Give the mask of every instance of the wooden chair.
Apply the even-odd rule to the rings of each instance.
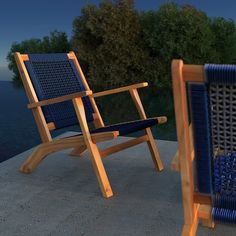
[[[105,170],[101,159],[111,154],[147,141],[156,170],[162,171],[163,167],[150,127],[157,124],[161,124],[166,122],[166,117],[157,117],[148,119],[144,111],[137,89],[147,87],[148,83],[142,83],[96,93],[92,93],[87,83],[78,61],[74,53],[42,54],[22,54],[15,52],[15,58],[29,101],[28,108],[32,110],[42,142],[33,152],[20,169],[24,173],[31,173],[39,164],[43,159],[51,153],[64,149],[73,148],[71,155],[80,156],[85,150],[89,151],[94,169],[102,192],[104,197],[108,198],[113,195],[111,187]],[[112,94],[124,92],[129,92],[139,113],[141,120],[118,124],[109,126],[105,126],[95,102],[95,98]],[[142,136],[114,146],[101,150],[97,147],[96,143],[116,138],[120,135],[126,135],[139,130],[144,130],[145,134]],[[53,140],[50,132],[57,129],[73,125],[79,124],[82,134],[60,139]],[[88,122],[93,122],[95,129],[91,131],[88,126]]]
[[[236,129],[235,116],[236,106],[235,102],[236,90],[236,65],[222,65],[208,64],[204,66],[200,65],[185,65],[182,60],[172,60],[172,75],[174,98],[178,144],[178,150],[171,164],[171,170],[180,171],[181,176],[184,216],[184,224],[182,236],[195,236],[198,226],[199,220],[201,220],[203,225],[210,228],[214,228],[215,221],[220,221],[232,223],[236,223],[236,177],[235,173],[236,161],[236,141]]]

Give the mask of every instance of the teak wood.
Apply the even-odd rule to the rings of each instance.
[[[178,150],[171,164],[171,169],[180,171],[181,179],[182,193],[184,213],[184,226],[182,232],[182,236],[195,236],[200,218],[204,225],[213,229],[214,225],[211,215],[211,199],[212,198],[200,195],[194,191],[193,168],[193,162],[195,155],[192,134],[192,126],[190,125],[186,89],[186,83],[191,82],[204,83],[204,69],[202,65],[184,65],[183,60],[172,60],[172,75],[174,99],[178,145]]]
[[[92,164],[104,197],[108,198],[112,196],[113,194],[105,169],[103,165],[102,158],[111,154],[139,144],[147,141],[154,164],[158,170],[162,170],[163,166],[150,128],[145,129],[146,135],[130,140],[126,142],[109,147],[103,150],[99,150],[96,143],[114,139],[120,135],[118,131],[91,134],[89,130],[85,114],[84,106],[81,97],[88,96],[94,111],[93,116],[95,128],[99,128],[104,127],[104,123],[95,101],[96,97],[104,96],[127,91],[130,92],[131,96],[138,111],[141,119],[147,119],[146,115],[137,91],[138,88],[142,88],[149,85],[146,83],[141,83],[96,93],[92,93],[87,82],[74,52],[67,53],[69,59],[73,60],[76,68],[80,76],[85,89],[85,91],[80,92],[46,100],[39,101],[24,62],[29,60],[28,54],[21,54],[17,52],[15,54],[15,58],[29,101],[28,108],[32,110],[39,132],[43,144],[38,145],[33,152],[19,169],[24,173],[30,173],[39,165],[42,160],[50,154],[65,149],[72,148],[71,155],[74,156],[81,156],[87,149],[90,154]],[[55,130],[56,128],[54,122],[47,123],[46,121],[41,107],[44,106],[61,102],[72,100],[82,133],[83,134],[70,137],[52,140],[50,131]],[[168,119],[165,117],[156,117],[159,123],[165,123]]]

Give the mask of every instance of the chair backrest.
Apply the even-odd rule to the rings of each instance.
[[[29,74],[39,101],[42,100],[53,98],[78,92],[85,90],[85,87],[76,68],[73,60],[69,59],[66,53],[62,53],[58,54],[28,54],[29,60],[25,61],[25,65]],[[43,107],[42,109],[47,123],[53,122],[56,128],[61,128],[73,125],[78,124],[78,121],[74,109],[73,105],[71,101],[63,102]],[[93,121],[93,108],[87,96],[83,101],[86,113],[87,121]]]
[[[214,190],[214,181],[212,180],[214,160],[215,156],[221,154],[225,155],[236,150],[236,73],[236,65],[231,65],[206,64],[204,67],[205,75],[205,81],[201,84],[191,83],[189,87],[190,103],[191,108],[194,139],[196,159],[199,191],[206,193],[212,193]]]
[[[229,152],[236,151],[236,65],[226,65],[206,64],[205,67],[206,82],[208,85],[208,91],[210,111],[211,125],[212,144],[214,149],[217,149],[219,153],[226,154]]]
[[[210,205],[203,211],[210,213],[209,219],[218,220],[231,223],[236,223],[236,141],[236,124],[235,120],[236,108],[236,65],[224,65],[208,64],[204,66],[200,65],[184,65],[183,60],[173,60],[172,65],[172,73],[177,133],[179,145],[178,154],[181,176],[185,222],[195,216],[194,203]],[[195,180],[192,173],[196,173],[196,179]],[[191,139],[193,139],[194,146],[191,145]],[[189,126],[190,116],[192,125]],[[195,169],[194,160],[196,165],[196,172],[194,172]],[[191,137],[191,128],[193,137]],[[188,90],[189,96],[186,95]]]
[[[54,54],[31,54],[25,55],[24,65],[27,71],[29,77],[33,86],[34,91],[36,94],[39,101],[47,99],[53,98],[78,92],[88,90],[88,85],[84,78],[81,69],[75,64],[75,60],[70,59],[70,54],[62,53],[58,53]],[[67,101],[56,104],[46,106],[42,108],[45,119],[47,123],[53,123],[56,129],[71,126],[79,123],[75,113],[73,105],[71,101]],[[91,103],[91,101],[88,97],[84,97],[83,101],[85,109],[87,121],[89,122],[93,121],[94,108]]]

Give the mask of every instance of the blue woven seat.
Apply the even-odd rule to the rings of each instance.
[[[113,125],[107,126],[91,131],[91,133],[95,133],[113,131],[119,131],[119,135],[125,135],[142,130],[146,128],[151,127],[157,124],[158,124],[158,119],[154,118],[151,119],[134,121],[125,123],[121,123]]]

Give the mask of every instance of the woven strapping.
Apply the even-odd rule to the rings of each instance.
[[[59,53],[57,54],[29,54],[29,61],[25,61],[25,64],[33,84],[35,90],[39,100],[43,100],[62,96],[67,95],[85,90],[84,86],[80,77],[76,69],[73,61],[68,58],[67,54],[63,53]],[[43,107],[43,112],[45,116],[47,122],[54,122],[56,128],[61,128],[73,125],[78,124],[78,121],[74,109],[73,105],[71,101],[67,101],[56,104],[50,105]],[[92,117],[93,109],[90,102],[88,97],[83,98],[87,121],[93,121],[93,115]]]
[[[236,223],[236,148],[236,65],[218,65],[214,64],[210,65],[209,64],[205,66],[206,79],[208,86],[209,92],[211,127],[212,145],[214,150],[217,154],[214,158],[213,185],[214,192],[213,199],[213,208],[212,215],[214,220],[229,223]]]

